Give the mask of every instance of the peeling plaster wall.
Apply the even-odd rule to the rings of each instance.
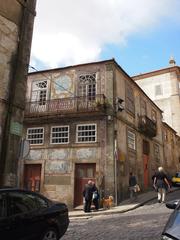
[[[67,148],[39,149],[31,149],[29,154],[26,158],[25,162],[29,164],[38,163],[44,163],[45,167],[44,168],[44,184],[43,182],[44,188],[43,193],[52,199],[66,202],[70,206],[72,207],[73,203],[74,181],[74,164],[77,163],[87,163],[87,162],[91,163],[93,162],[97,164],[97,168],[99,168],[99,164],[100,148],[87,147],[78,149],[71,148]]]
[[[0,15],[0,117],[0,147],[1,147],[2,136],[5,122],[6,112],[6,107],[5,102],[8,100],[9,88],[8,89],[10,78],[11,68],[10,66],[12,57],[16,54],[18,42],[18,27],[16,24]],[[1,153],[1,149],[0,148],[0,153]]]

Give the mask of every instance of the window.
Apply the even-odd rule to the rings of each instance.
[[[23,193],[19,192],[10,192],[8,195],[8,199],[9,203],[8,208],[9,213],[7,214],[10,216],[18,214],[25,213],[42,208],[44,208],[48,207],[48,204],[44,199],[32,194]]]
[[[0,194],[0,219],[4,217],[5,217],[6,208],[5,207],[5,196],[2,192],[2,194]]]
[[[146,103],[142,98],[140,101],[141,115],[147,115],[147,112]]]
[[[97,128],[96,124],[83,124],[81,125],[77,125],[76,137],[76,141],[80,143],[81,142],[96,142],[96,132],[97,132],[96,128]]]
[[[131,132],[133,131],[128,130],[127,132],[127,136],[128,148],[135,150],[136,150],[135,137],[135,133]]]
[[[156,162],[158,162],[159,164],[160,160],[160,156],[159,145],[158,144],[154,144],[154,155]]]
[[[96,73],[93,73],[89,74],[83,74],[79,76],[79,84],[78,95],[81,96],[87,96],[88,98],[88,100],[95,100],[96,92]]]
[[[167,130],[165,130],[163,131],[164,141],[168,141],[168,134]]]
[[[163,94],[162,90],[162,86],[160,85],[156,85],[155,88],[155,96],[158,96]]]
[[[39,105],[44,105],[46,104],[47,96],[47,81],[34,81],[32,84],[32,96],[31,100],[34,102],[35,101],[36,103],[37,101]]]
[[[155,110],[152,110],[151,116],[153,121],[156,122],[157,120],[157,115]]]
[[[44,140],[44,128],[28,128],[27,131],[27,140],[28,140],[30,144],[43,144]]]
[[[128,83],[126,86],[126,106],[127,110],[134,114],[135,114],[135,102],[133,89]]]
[[[51,130],[51,144],[64,144],[69,143],[69,126],[54,126],[56,127],[52,127]]]

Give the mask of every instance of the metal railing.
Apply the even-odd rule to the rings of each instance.
[[[65,98],[55,99],[38,101],[28,102],[26,104],[25,112],[25,116],[37,115],[61,113],[70,113],[81,112],[96,111],[100,111],[104,110],[106,105],[104,104],[106,103],[105,99],[106,99],[104,95],[102,94],[98,94],[94,96],[84,96]]]
[[[155,137],[157,133],[157,126],[156,122],[152,120],[145,115],[141,116],[139,118],[139,127],[140,131],[144,133],[146,135],[150,137]]]

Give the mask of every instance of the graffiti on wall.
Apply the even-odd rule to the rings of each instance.
[[[53,150],[49,150],[48,152],[49,160],[67,160],[69,157],[69,150],[67,149],[57,149]]]
[[[30,151],[27,157],[25,158],[28,160],[42,160],[42,150],[30,150]]]
[[[47,175],[47,173],[52,174],[67,173],[69,170],[69,164],[65,161],[48,161],[46,162],[45,171]]]
[[[76,151],[76,155],[77,159],[96,159],[97,157],[97,149],[95,148],[82,148],[84,149],[80,149]]]
[[[63,98],[72,97],[72,96],[71,92],[75,91],[73,89],[73,80],[71,75],[71,77],[67,75],[58,75],[60,76],[56,76],[56,77],[53,82],[54,82],[53,86],[52,87],[52,98]]]

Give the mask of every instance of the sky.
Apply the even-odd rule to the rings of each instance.
[[[180,65],[180,16],[179,12],[180,6],[180,0],[37,0],[36,13],[33,35],[31,53],[30,66],[38,70],[48,69],[69,66],[84,63],[106,60],[114,58],[119,65],[131,76],[167,67],[169,66],[169,60],[171,56],[175,59],[176,65]]]

